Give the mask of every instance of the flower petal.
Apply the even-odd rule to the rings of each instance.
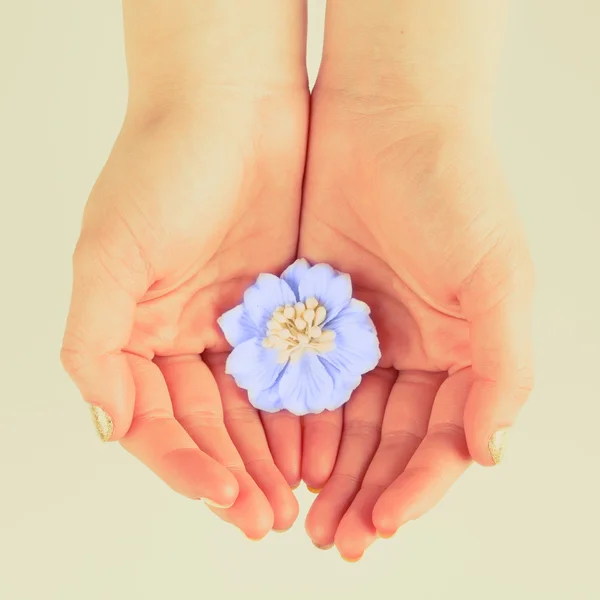
[[[241,304],[224,313],[217,321],[228,343],[233,347],[235,347],[248,340],[255,337],[259,337],[259,333],[254,323],[247,313],[243,304]]]
[[[302,278],[299,284],[299,295],[301,302],[311,296],[316,298],[327,309],[327,318],[332,319],[342,310],[348,305],[352,297],[352,286],[350,276],[346,274],[340,273],[327,264],[317,264],[309,269]]]
[[[267,412],[277,412],[283,408],[278,389],[279,385],[279,379],[271,387],[259,392],[249,392],[249,401],[257,409]]]
[[[355,325],[374,331],[375,327],[370,317],[370,307],[365,303],[353,298],[343,310],[339,312],[336,316],[332,317],[328,315],[323,325],[323,329],[333,329],[337,331],[337,329]]]
[[[271,317],[275,309],[279,306],[296,303],[296,297],[288,284],[283,280],[272,274],[264,273],[259,276],[254,284],[245,291],[244,296],[244,305],[250,317],[257,327],[260,332],[266,331],[266,323]]]
[[[265,349],[257,338],[252,338],[235,347],[227,358],[225,371],[234,378],[238,387],[248,390],[255,394],[272,386],[277,380],[285,365],[276,362],[277,354],[273,349]]]
[[[306,351],[297,362],[288,364],[279,382],[279,394],[284,408],[299,416],[309,413],[317,414],[323,411],[333,392],[333,381],[325,368],[315,353]]]
[[[381,357],[377,335],[372,321],[366,311],[366,306],[363,302],[354,301],[327,324],[327,328],[335,331],[335,349],[321,355],[322,360],[326,361],[349,377],[365,374],[376,367]]]
[[[299,294],[299,282],[310,269],[310,265],[306,259],[300,258],[292,264],[282,273],[281,277],[290,287],[296,296],[298,300],[300,299]]]
[[[348,401],[352,393],[359,385],[362,379],[361,375],[354,375],[346,371],[342,371],[329,362],[323,359],[323,354],[320,358],[321,362],[326,369],[332,379],[334,386],[329,402],[323,407],[328,410],[334,410],[340,407]]]

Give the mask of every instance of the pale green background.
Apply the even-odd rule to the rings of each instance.
[[[514,5],[499,100],[497,131],[502,154],[528,229],[539,276],[536,318],[537,388],[513,435],[505,465],[497,469],[473,468],[430,515],[405,527],[394,539],[377,543],[359,564],[343,563],[335,553],[316,550],[304,534],[302,520],[312,496],[299,488],[302,516],[288,535],[271,534],[261,543],[252,543],[208,512],[202,505],[176,496],[116,445],[100,445],[78,394],[59,367],[58,353],[70,288],[70,259],[85,198],[110,149],[123,114],[126,86],[119,1],[115,0],[0,0],[0,542],[0,599],[55,600],[210,598],[317,599],[402,598],[407,600],[600,599],[599,567],[600,351],[600,149],[600,42],[597,34],[600,6],[596,1],[521,0]],[[310,73],[316,73],[322,37],[323,2],[310,1]]]

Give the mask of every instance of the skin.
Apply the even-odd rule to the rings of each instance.
[[[231,508],[210,508],[254,540],[292,525],[299,510],[290,488],[303,479],[311,488],[322,489],[307,516],[306,531],[319,548],[335,544],[344,558],[357,560],[378,535],[387,536],[435,505],[472,461],[493,465],[487,443],[495,431],[511,426],[532,385],[530,318],[533,271],[517,213],[495,156],[490,130],[490,95],[498,52],[502,2],[483,10],[476,0],[416,2],[328,0],[324,59],[309,107],[305,65],[304,2],[261,0],[250,3],[180,0],[166,10],[160,2],[124,1],[130,97],[123,129],[87,204],[74,260],[73,293],[61,358],[88,403],[102,407],[114,421],[113,437],[177,491],[192,498],[206,498]],[[300,420],[285,412],[259,415],[223,370],[229,348],[216,325],[216,317],[239,302],[243,291],[261,271],[280,273],[297,255],[331,265],[352,275],[356,297],[369,303],[381,340],[382,363],[364,379],[345,408]]]
[[[335,545],[343,557],[357,561],[377,536],[391,537],[402,525],[432,508],[474,459],[482,465],[494,465],[487,443],[495,432],[512,425],[533,384],[530,323],[533,282],[532,264],[516,210],[498,163],[489,127],[490,87],[497,53],[494,47],[502,17],[501,7],[482,11],[475,1],[435,2],[437,14],[432,14],[430,3],[362,2],[329,0],[324,58],[311,103],[310,151],[307,164],[299,253],[312,261],[326,262],[352,275],[356,296],[369,304],[379,334],[383,358],[376,370],[367,375],[347,405],[335,412],[305,417],[302,477],[311,488],[321,489],[305,521],[307,532],[318,547]]]
[[[259,1],[245,19],[231,19],[233,3],[180,1],[177,7],[158,2],[152,11],[142,0],[128,0],[123,4],[130,85],[129,105],[121,132],[85,208],[81,235],[75,252],[73,294],[61,355],[64,366],[76,382],[86,402],[102,407],[114,421],[113,437],[177,491],[191,498],[206,498],[230,509],[210,508],[255,540],[272,529],[285,530],[295,521],[299,506],[290,488],[300,481],[300,421],[287,413],[260,416],[223,370],[229,348],[216,324],[217,317],[240,301],[242,293],[261,271],[280,271],[295,258],[308,119],[308,95],[304,53],[305,17],[302,2]],[[225,39],[230,50],[215,58],[214,46]],[[280,32],[280,24],[287,24],[285,37]]]

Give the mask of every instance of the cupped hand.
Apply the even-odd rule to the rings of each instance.
[[[238,303],[244,290],[261,271],[281,271],[295,256],[306,138],[308,93],[305,87],[268,89],[222,85],[196,91],[194,99],[128,113],[118,140],[86,206],[80,238],[74,256],[74,278],[72,299],[61,357],[64,365],[100,421],[104,438],[118,441],[175,490],[191,498],[205,498],[219,516],[239,527],[249,538],[261,538],[272,528],[285,530],[294,522],[299,508],[291,490],[300,480],[300,425],[298,419],[285,412],[261,417],[223,370],[229,348],[215,322],[218,316]]]
[[[495,158],[490,136],[469,122],[435,109],[404,105],[389,98],[363,97],[317,86],[312,102],[310,141],[301,226],[299,254],[312,261],[329,263],[352,276],[355,296],[369,304],[380,338],[382,358],[377,369],[366,376],[344,409],[304,418],[302,477],[311,488],[322,489],[308,514],[306,528],[315,545],[325,548],[334,544],[347,559],[358,559],[377,536],[392,536],[403,523],[416,518],[435,505],[473,460],[485,466],[499,462],[506,430],[512,425],[532,386],[531,326],[532,265],[515,208]]]

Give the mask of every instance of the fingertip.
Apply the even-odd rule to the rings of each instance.
[[[239,484],[231,472],[222,465],[196,448],[182,448],[170,452],[165,458],[157,472],[174,490],[189,498],[207,500],[214,506],[230,506],[234,504],[239,494]]]
[[[402,525],[418,516],[418,511],[407,502],[402,491],[398,491],[391,489],[381,496],[374,506],[372,516],[373,525],[379,537],[386,539],[392,537]]]
[[[393,536],[397,530],[396,521],[390,513],[386,506],[382,502],[378,502],[375,506],[373,512],[373,523],[378,536],[382,538],[388,538]]]
[[[472,459],[480,465],[486,467],[498,465],[502,461],[508,434],[514,418],[515,407],[512,403],[503,402],[497,386],[485,385],[478,381],[473,384],[465,409],[464,418],[465,435],[468,451]]]
[[[326,548],[328,549],[334,545],[335,529],[324,526],[318,515],[311,510],[310,509],[305,521],[305,530],[312,543],[317,547],[322,549]]]
[[[89,409],[94,427],[99,438],[103,442],[116,441],[113,439],[114,431],[114,422],[112,418],[104,409],[97,405],[89,405]]]
[[[247,538],[254,541],[258,541],[266,537],[273,528],[274,524],[274,514],[270,507],[267,508],[263,507],[263,509],[256,512],[255,518],[251,521],[247,523],[243,529],[243,531]]]
[[[295,522],[299,513],[299,504],[294,494],[290,491],[289,496],[285,502],[281,502],[277,507],[277,510],[274,521],[273,528],[287,531]]]
[[[500,428],[495,431],[489,436],[487,446],[489,456],[493,465],[498,465],[503,460],[505,451],[506,444],[509,432],[508,426],[503,428]]]
[[[356,529],[354,530],[342,521],[336,533],[334,541],[336,547],[339,553],[344,557],[361,557],[369,546],[375,541],[376,537],[374,532],[363,529]]]
[[[467,443],[470,455],[477,464],[484,467],[491,467],[499,465],[504,460],[507,439],[509,431],[509,427],[500,427],[487,435],[471,436],[467,435]]]
[[[266,496],[273,511],[274,517],[272,528],[277,531],[287,531],[295,522],[299,513],[299,503],[293,491],[286,485],[282,483],[272,489],[263,489],[263,492]]]
[[[119,441],[127,434],[131,425],[134,411],[135,385],[131,371],[122,354],[104,356],[85,363],[85,367],[79,368],[72,377],[89,409],[93,425],[99,438],[104,442]],[[84,360],[82,357],[74,360]]]
[[[215,492],[217,493],[210,498],[215,506],[223,508],[228,508],[234,505],[239,495],[239,484],[236,478],[226,469],[226,473],[222,473],[220,487]]]
[[[242,531],[247,538],[253,540],[259,540],[265,537],[273,528],[275,520],[274,512],[267,498],[246,471],[236,473],[239,487],[239,493],[233,505],[228,509],[212,508],[213,512]]]

